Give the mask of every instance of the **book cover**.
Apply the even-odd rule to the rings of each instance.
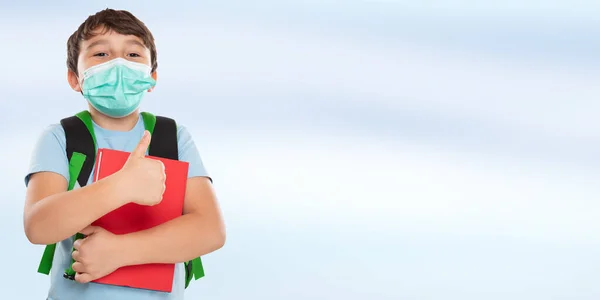
[[[101,227],[115,234],[125,234],[148,229],[166,222],[182,215],[186,188],[189,164],[185,162],[155,157],[147,156],[148,158],[160,160],[165,165],[166,181],[166,187],[161,203],[154,206],[147,206],[130,203],[119,208],[105,215],[96,221],[92,225]],[[99,283],[167,292],[171,292],[174,274],[174,264],[149,264],[145,265],[129,266],[120,268],[108,275],[93,282]],[[94,177],[95,182],[120,170],[124,166],[131,153],[108,149],[98,149],[97,159]]]

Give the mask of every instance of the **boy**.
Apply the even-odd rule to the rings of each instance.
[[[47,298],[56,300],[87,299],[135,300],[140,299],[182,299],[185,285],[183,263],[223,247],[225,239],[224,225],[211,183],[191,136],[185,127],[177,126],[177,139],[179,160],[189,162],[189,170],[183,215],[160,226],[130,234],[115,235],[101,228],[90,226],[93,221],[125,204],[155,205],[161,201],[165,179],[164,166],[158,161],[145,158],[151,137],[146,130],[138,108],[143,95],[153,89],[156,83],[157,59],[153,36],[143,23],[129,12],[106,9],[89,17],[68,40],[68,82],[74,91],[81,93],[87,101],[98,148],[109,148],[132,153],[122,170],[93,184],[91,177],[86,186],[68,191],[69,174],[65,132],[61,125],[51,125],[40,137],[33,152],[32,161],[25,180],[27,188],[24,216],[25,232],[31,243],[40,245],[57,244],[51,271],[51,287]],[[90,283],[124,266],[148,263],[176,263],[172,293]],[[71,266],[73,258],[72,268],[76,273],[74,281],[63,277],[64,270]],[[87,237],[73,242],[72,236],[80,232]]]

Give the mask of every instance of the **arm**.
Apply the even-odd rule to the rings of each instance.
[[[24,210],[24,225],[26,236],[32,244],[52,244],[70,237],[105,214],[125,204],[122,193],[118,193],[118,185],[120,181],[117,174],[106,178],[90,185],[67,192],[67,180],[62,176],[56,173],[47,171],[32,174],[29,179]]]
[[[42,244],[51,244],[65,239],[82,230],[90,224],[104,215],[132,201],[144,205],[152,205],[158,203],[163,189],[164,177],[164,167],[153,160],[143,158],[150,141],[150,136],[146,132],[133,152],[121,170],[96,182],[82,188],[67,191],[68,174],[68,164],[64,147],[59,136],[53,131],[42,136],[34,152],[29,174],[26,178],[27,190],[26,202],[24,210],[24,225],[26,234],[31,243]]]
[[[196,148],[190,136],[184,128],[180,127],[178,133],[179,160],[189,162],[188,176],[183,209],[183,215],[175,219],[149,229],[128,234],[120,235],[115,235],[99,227],[91,226],[85,228],[80,231],[88,237],[74,241],[75,251],[71,254],[75,261],[72,268],[76,273],[75,280],[82,283],[86,283],[102,277],[123,266],[151,263],[177,263],[187,261],[214,251],[222,247],[225,241],[225,231],[223,222],[216,198],[213,191],[211,181],[207,174]],[[141,186],[142,190],[132,191],[131,197],[142,194],[149,184]],[[144,174],[139,174],[133,177],[139,177]]]
[[[34,148],[25,182],[27,189],[24,210],[24,230],[29,241],[35,244],[51,244],[60,241],[73,235],[92,222],[98,217],[119,206],[119,195],[115,193],[114,180],[109,179],[75,190],[67,192],[69,176],[69,164],[66,153],[66,145],[65,134],[62,126],[55,124],[47,128],[39,137]]]
[[[214,251],[222,247],[225,241],[225,228],[210,179],[197,176],[188,179],[184,208],[184,214],[180,217],[150,229],[121,236],[121,249],[127,250],[122,252],[124,265],[133,265],[151,263],[177,263],[187,261]]]
[[[126,265],[131,265],[149,263],[174,263],[183,262],[206,254],[221,248],[225,241],[225,229],[220,211],[212,185],[199,153],[191,136],[185,127],[180,126],[178,130],[179,158],[189,163],[189,168],[186,194],[184,202],[184,212],[182,216],[151,229],[123,236],[123,241],[127,246],[120,249],[135,249],[131,252],[125,253],[123,259]]]

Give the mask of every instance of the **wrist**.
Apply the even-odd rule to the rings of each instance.
[[[128,234],[119,235],[119,240],[120,258],[119,260],[121,267],[141,264],[140,259],[140,252],[140,248],[137,244],[137,238],[135,233],[130,233]]]
[[[113,198],[118,202],[120,206],[127,204],[133,201],[132,197],[129,192],[130,190],[128,184],[127,178],[129,178],[123,169],[111,175],[110,178],[111,182],[110,182]]]

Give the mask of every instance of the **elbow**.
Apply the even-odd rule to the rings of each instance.
[[[46,244],[41,234],[38,229],[32,221],[26,218],[24,222],[24,228],[25,234],[28,240],[31,244],[38,245],[44,245]]]
[[[30,207],[26,206],[24,211],[23,218],[24,231],[27,238],[30,243],[36,245],[44,245],[44,240],[42,239],[43,235],[40,231],[41,228],[40,223],[35,210]]]
[[[25,234],[28,240],[31,244],[38,245],[46,245],[56,243],[55,241],[48,239],[48,229],[43,227],[47,226],[42,223],[31,215],[25,215],[24,222],[24,228]]]
[[[226,239],[226,230],[225,225],[222,219],[220,219],[217,226],[216,225],[215,236],[215,250],[217,250],[221,248],[225,245]]]
[[[215,249],[213,250],[218,250],[222,248],[225,244],[226,240],[226,233],[224,228],[222,228],[222,229],[218,231],[217,236],[215,239]]]
[[[207,244],[205,239],[203,245],[200,246],[200,248],[203,248],[202,255],[207,255],[205,254],[211,253],[220,249],[225,245],[226,238],[226,234],[224,229],[223,228],[219,228],[215,230],[214,229],[212,236],[208,241],[211,241]]]

